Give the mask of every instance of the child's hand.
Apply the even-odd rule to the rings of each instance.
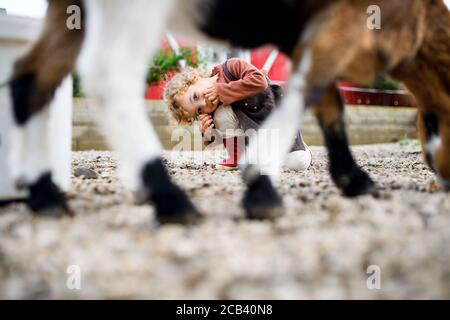
[[[212,116],[208,114],[203,114],[199,116],[200,126],[200,130],[203,135],[211,135],[211,131],[214,127],[214,124]]]
[[[212,85],[212,86],[205,90],[205,91],[204,95],[207,102],[214,106],[217,106],[219,103],[219,99],[217,89],[215,85]]]

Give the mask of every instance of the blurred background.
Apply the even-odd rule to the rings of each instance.
[[[213,152],[195,153],[206,156],[197,161],[188,153],[166,152],[167,167],[173,180],[184,189],[207,218],[199,227],[157,226],[152,206],[138,206],[133,196],[119,181],[116,168],[118,163],[114,153],[102,151],[108,149],[93,121],[92,101],[84,93],[82,80],[74,73],[60,104],[68,110],[55,121],[74,133],[71,139],[57,131],[67,146],[63,148],[60,142],[50,143],[61,154],[62,148],[73,161],[58,161],[60,165],[72,165],[61,170],[70,175],[67,195],[73,216],[58,220],[37,218],[21,203],[2,205],[2,195],[9,199],[17,199],[6,192],[16,184],[2,185],[10,169],[6,165],[7,120],[5,114],[10,107],[8,90],[0,90],[0,299],[90,298],[211,299],[372,299],[450,298],[450,199],[446,193],[440,192],[435,177],[422,160],[415,127],[416,110],[413,97],[394,79],[381,75],[375,82],[357,86],[350,82],[337,83],[345,103],[349,134],[352,143],[362,145],[352,148],[358,163],[373,176],[380,186],[380,195],[351,199],[343,198],[329,177],[325,148],[315,146],[323,143],[315,118],[308,114],[302,128],[305,139],[312,147],[314,158],[312,169],[302,173],[293,171],[283,172],[279,189],[286,202],[286,215],[275,222],[246,220],[241,204],[243,184],[238,172],[216,170]],[[147,113],[166,149],[172,149],[177,130],[187,130],[172,123],[161,97],[166,81],[187,66],[209,70],[231,57],[240,57],[267,71],[273,81],[285,85],[291,71],[288,59],[273,48],[265,47],[250,51],[211,47],[167,32],[162,37],[158,51],[149,59],[142,97],[146,102]],[[9,78],[14,60],[37,38],[47,4],[45,0],[0,0],[0,87]],[[382,288],[378,291],[368,285],[369,267],[378,267],[382,272]],[[79,267],[82,291],[67,286],[71,267]],[[195,124],[187,128],[193,138],[192,148],[202,148],[196,140],[200,132]]]
[[[148,64],[148,74],[146,80],[146,89],[142,96],[146,101],[148,115],[154,124],[165,148],[170,149],[176,144],[172,138],[175,131],[181,129],[170,120],[161,96],[166,82],[175,74],[187,66],[208,70],[232,57],[241,57],[261,69],[265,69],[272,81],[285,85],[290,73],[290,64],[288,59],[274,48],[266,47],[250,51],[211,47],[167,32],[158,51]],[[414,99],[398,82],[386,76],[380,76],[375,82],[358,86],[350,82],[338,83],[343,99],[348,107],[346,114],[349,127],[349,134],[352,144],[368,144],[393,142],[416,138],[415,127],[416,114]],[[74,111],[73,116],[73,150],[107,149],[105,142],[92,121],[89,98],[84,95],[81,79],[74,73],[73,78]],[[0,13],[3,20],[13,17],[17,23],[23,24],[28,22],[32,25],[38,24],[45,14],[47,4],[45,0],[0,0]],[[314,118],[309,113],[302,128],[306,142],[311,145],[321,145],[323,141]],[[193,134],[192,148],[203,145],[196,142]],[[197,129],[195,124],[187,129],[193,133]],[[7,40],[0,38],[0,46]],[[15,37],[9,33],[8,38]],[[445,1],[450,5],[450,0]]]

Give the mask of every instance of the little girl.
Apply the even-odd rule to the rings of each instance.
[[[164,94],[164,99],[176,121],[180,124],[191,124],[196,119],[200,121],[200,128],[204,137],[211,143],[211,137],[221,137],[229,157],[219,163],[219,168],[230,170],[237,169],[238,161],[245,151],[245,134],[250,129],[258,130],[261,125],[275,106],[276,99],[270,88],[270,81],[264,73],[242,59],[233,58],[214,68],[210,76],[203,76],[196,70],[187,70],[173,77],[166,86]],[[285,162],[285,167],[294,170],[306,170],[311,165],[312,155],[299,132],[293,144],[294,145]]]

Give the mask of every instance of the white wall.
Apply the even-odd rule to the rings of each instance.
[[[6,8],[8,14],[13,15],[27,16],[30,17],[39,18],[44,16],[46,11],[47,5],[47,0],[0,0],[0,8]]]

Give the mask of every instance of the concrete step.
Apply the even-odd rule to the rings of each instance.
[[[416,110],[411,108],[401,108],[354,106],[348,106],[345,111],[345,115],[349,139],[352,144],[365,144],[394,142],[403,139],[417,137],[415,125],[416,115]],[[167,108],[163,102],[153,101],[147,101],[146,106],[147,113],[154,126],[157,133],[165,148],[171,149],[183,141],[197,151],[202,148],[201,138],[197,125],[189,127],[181,127],[174,124],[169,115]],[[106,145],[102,136],[93,121],[93,115],[92,100],[86,99],[75,99],[74,103],[73,132],[73,145],[75,150],[105,149]],[[323,145],[322,134],[315,118],[310,112],[306,112],[302,127],[302,133],[307,143],[311,145]]]

